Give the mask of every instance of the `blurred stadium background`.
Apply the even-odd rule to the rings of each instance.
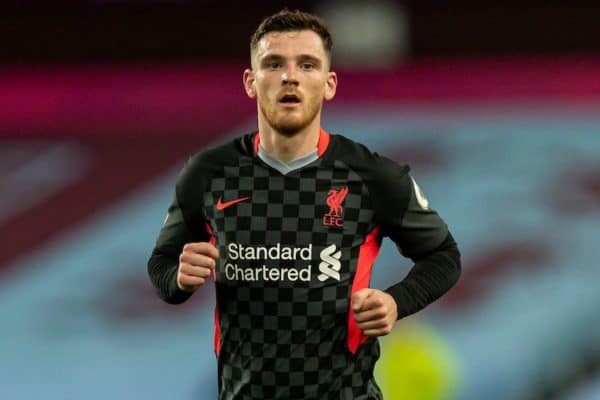
[[[328,20],[334,33],[334,66],[341,78],[337,98],[325,106],[324,127],[368,143],[373,149],[410,165],[431,203],[448,221],[463,252],[464,271],[460,283],[440,302],[398,324],[393,334],[383,340],[384,354],[376,372],[388,400],[600,399],[600,23],[600,10],[595,2],[521,1],[490,2],[370,1],[259,1],[255,2],[94,0],[40,2],[4,0],[0,5],[0,310],[0,399],[216,399],[216,365],[212,347],[213,288],[203,288],[186,304],[176,307],[160,303],[146,277],[146,261],[167,208],[177,171],[189,154],[255,128],[254,106],[242,91],[241,72],[248,62],[248,38],[261,18],[285,6],[315,11]],[[402,277],[410,267],[387,242],[376,265],[373,285],[380,288]]]

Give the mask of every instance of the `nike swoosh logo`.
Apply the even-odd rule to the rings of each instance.
[[[242,197],[244,198],[240,198],[225,202],[221,202],[221,198],[219,198],[217,203],[216,205],[216,209],[220,211],[228,207],[244,201],[249,199],[251,197]]]

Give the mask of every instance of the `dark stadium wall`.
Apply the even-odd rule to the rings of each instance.
[[[251,7],[216,1],[141,2],[121,0],[108,2],[88,1],[69,2],[13,1],[3,2],[0,6],[0,64],[75,63],[103,63],[108,61],[161,60],[240,60],[247,54],[249,37],[259,20],[284,6],[309,10],[314,8],[316,1],[261,1],[253,3]],[[409,0],[396,2],[404,5],[410,25],[410,42],[411,56],[417,58],[456,55],[472,56],[481,55],[493,56],[516,54],[529,54],[600,52],[600,26],[597,22],[600,17],[600,8],[593,2],[508,1],[500,3],[469,1],[438,2]]]

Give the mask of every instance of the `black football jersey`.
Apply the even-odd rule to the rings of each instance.
[[[355,323],[350,302],[351,294],[369,286],[371,271],[383,237],[390,237],[404,256],[417,259],[439,246],[448,235],[446,224],[430,206],[409,173],[409,168],[395,163],[340,135],[332,135],[321,129],[317,160],[284,175],[258,158],[259,134],[253,133],[191,157],[179,175],[174,198],[152,254],[152,278],[162,298],[173,303],[184,301],[190,294],[176,288],[177,259],[185,243],[211,240],[221,252],[215,270],[216,297],[214,350],[218,358],[219,397],[223,399],[382,399],[373,376],[374,365],[379,356],[378,339],[365,337]]]

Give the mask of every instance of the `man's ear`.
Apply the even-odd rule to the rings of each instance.
[[[243,77],[243,82],[246,93],[249,98],[256,98],[256,94],[254,72],[252,69],[248,68],[244,70]]]
[[[328,101],[334,98],[336,91],[338,81],[337,80],[337,76],[335,72],[329,72],[328,74],[328,78],[327,78],[325,90],[324,99]]]

